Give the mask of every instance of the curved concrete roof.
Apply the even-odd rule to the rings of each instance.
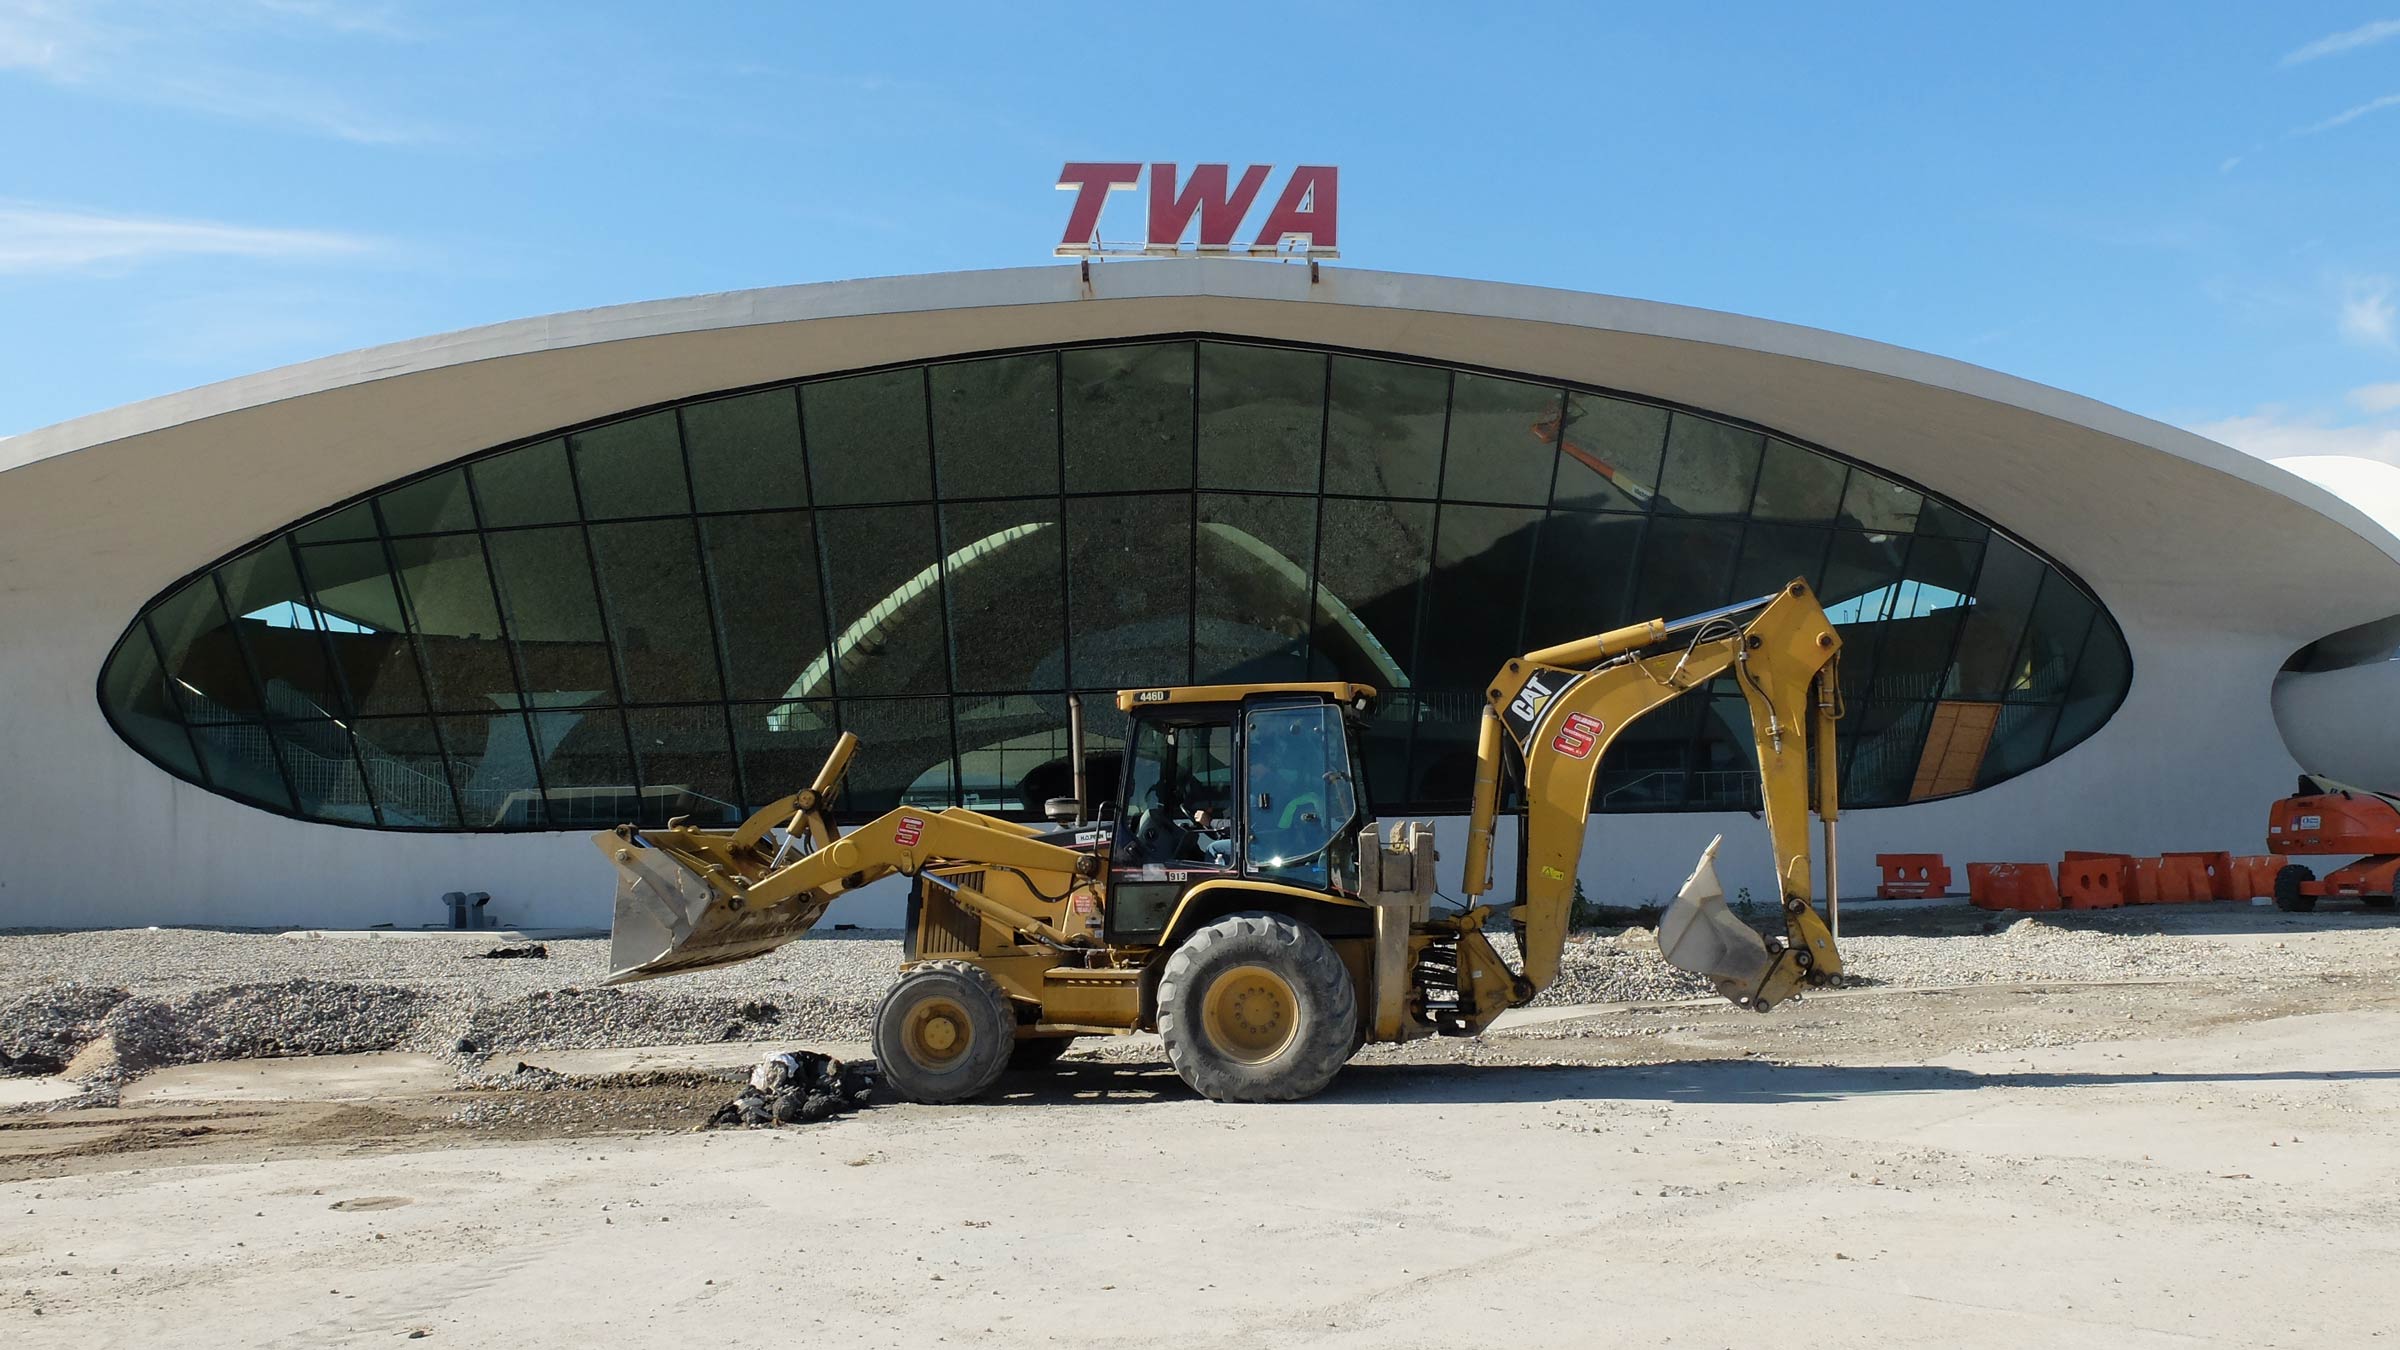
[[[1514,285],[1226,260],[1178,259],[1056,266],[793,286],[619,306],[512,322],[334,356],[134,404],[0,441],[0,568],[59,550],[131,564],[85,571],[85,596],[121,625],[161,585],[309,512],[412,472],[511,440],[649,404],[777,379],[998,348],[1171,332],[1218,332],[1334,345],[1500,368],[1626,390],[1748,419],[1872,463],[1963,502],[2049,552],[2085,578],[2129,627],[2226,627],[2299,645],[2328,631],[2391,614],[2400,592],[2400,540],[2318,485],[2207,439],[2075,395],[1941,357],[1783,323],[1663,304]]]

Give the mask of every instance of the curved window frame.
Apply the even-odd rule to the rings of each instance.
[[[1887,699],[1876,692],[1879,684],[1861,683],[1866,702],[1899,704],[1901,718],[1924,714],[1912,742],[1921,758],[1941,708],[1952,701],[1990,707],[1992,726],[1982,733],[1995,739],[2004,725],[2031,723],[2043,727],[2040,749],[2001,772],[1984,777],[1980,771],[1963,786],[1923,792],[1925,769],[1909,794],[1897,800],[1845,801],[1846,809],[1871,810],[1920,804],[1995,787],[2059,757],[2104,728],[2127,700],[2135,677],[2133,655],[2115,618],[2095,592],[2071,570],[2020,536],[1912,480],[1889,470],[1766,425],[1650,395],[1539,375],[1360,348],[1259,339],[1239,334],[1200,331],[977,351],[752,384],[621,411],[454,457],[312,513],[241,545],[230,553],[175,580],[141,607],[95,675],[94,695],[120,739],[154,765],[186,782],[268,812],[308,822],[409,833],[556,832],[592,828],[597,816],[579,820],[548,820],[560,793],[598,792],[607,801],[611,788],[553,784],[542,774],[544,719],[554,719],[559,710],[527,701],[516,710],[524,724],[525,748],[534,759],[531,806],[525,806],[526,789],[509,794],[523,807],[521,818],[509,818],[506,808],[488,824],[475,824],[466,789],[457,782],[460,749],[454,751],[439,724],[471,722],[478,715],[497,723],[511,721],[507,709],[447,710],[440,702],[429,702],[409,719],[424,723],[435,739],[434,763],[448,784],[453,817],[445,822],[388,823],[367,784],[374,775],[355,744],[349,753],[363,791],[369,798],[365,820],[305,810],[279,723],[263,711],[252,720],[198,720],[185,713],[186,700],[166,685],[177,680],[168,661],[169,647],[158,632],[154,616],[171,600],[205,579],[218,605],[232,604],[223,576],[224,569],[282,541],[297,560],[302,549],[297,536],[363,509],[373,524],[363,537],[358,530],[333,532],[360,547],[379,542],[395,578],[401,573],[392,541],[475,537],[483,551],[487,577],[495,577],[490,537],[496,529],[581,531],[589,556],[594,529],[615,530],[650,523],[690,522],[701,578],[709,578],[711,558],[703,522],[778,514],[817,517],[829,512],[914,510],[935,521],[938,532],[952,507],[1010,506],[1024,503],[1056,503],[1054,524],[1067,519],[1067,506],[1078,499],[1137,497],[1181,498],[1192,538],[1183,553],[1189,575],[1181,593],[1187,679],[1206,675],[1190,670],[1200,640],[1195,587],[1199,584],[1198,543],[1208,499],[1265,499],[1315,503],[1316,527],[1311,541],[1311,574],[1306,581],[1319,601],[1328,594],[1322,569],[1326,503],[1391,501],[1422,507],[1432,514],[1433,545],[1412,587],[1418,592],[1409,639],[1422,645],[1434,606],[1430,594],[1440,567],[1441,516],[1447,511],[1530,513],[1535,528],[1521,571],[1516,632],[1521,639],[1527,628],[1533,575],[1539,570],[1540,523],[1563,512],[1574,517],[1639,518],[1646,523],[1633,553],[1631,576],[1623,584],[1628,603],[1638,595],[1637,581],[1654,543],[1654,522],[1705,540],[1730,528],[1737,548],[1726,568],[1737,570],[1741,542],[1763,526],[1773,526],[1781,519],[1757,515],[1767,459],[1784,446],[1841,467],[1846,480],[1855,486],[1880,484],[1875,490],[1916,495],[1920,509],[1931,506],[1984,533],[1987,541],[2004,541],[2038,569],[2024,612],[2017,617],[2014,653],[2020,657],[2031,637],[2033,608],[2052,585],[2063,585],[2076,603],[2090,609],[2083,636],[2050,697],[2019,699],[2008,689],[1948,701],[1922,693]],[[699,502],[686,412],[702,406],[792,390],[795,400],[805,401],[808,387],[852,381],[855,390],[873,382],[870,378],[917,372],[917,422],[926,430],[925,494],[882,500],[823,501],[816,496],[826,481],[814,476],[806,434],[800,436],[801,503],[772,505],[755,510],[713,510]],[[426,488],[425,497],[439,497],[435,485],[447,474],[474,475],[469,467],[553,442],[569,447],[583,438],[663,415],[674,424],[684,472],[682,508],[653,514],[623,514],[613,507],[595,509],[580,482],[573,484],[574,519],[496,523],[483,520],[474,504],[476,489],[468,489],[465,506],[471,526],[451,533],[426,535],[392,531],[381,502],[402,490]],[[1289,485],[1266,491],[1229,485],[1221,471],[1213,474],[1202,463],[1207,434],[1200,384],[1202,353],[1209,345],[1313,355],[1323,360],[1325,374],[1318,386],[1319,426],[1315,491],[1296,490]],[[1068,433],[1069,353],[1182,345],[1190,349],[1190,422],[1179,441],[1165,444],[1169,455],[1189,453],[1189,470],[1170,470],[1164,482],[1079,487]],[[1716,456],[1744,454],[1744,438],[1755,438],[1765,453],[1751,452],[1748,506],[1739,512],[1697,509],[1690,512],[1658,505],[1663,493],[1659,464],[1650,463],[1648,484],[1635,484],[1634,493],[1647,493],[1638,509],[1630,509],[1636,498],[1618,489],[1619,501],[1593,508],[1587,502],[1564,505],[1559,501],[1568,455],[1561,447],[1578,401],[1606,400],[1625,407],[1654,410],[1668,432],[1660,453],[1668,456],[1676,442],[1676,423],[1695,418],[1709,434],[1692,443],[1707,444]],[[1056,458],[1041,470],[1053,475],[1027,493],[943,495],[940,488],[942,447],[935,443],[941,420],[934,392],[937,371],[1012,358],[1049,357],[1054,382],[1047,420],[1056,441]],[[1342,358],[1437,374],[1445,388],[1441,439],[1435,448],[1434,482],[1430,490],[1401,494],[1336,491],[1330,481],[1336,406],[1333,371]],[[1064,679],[1058,686],[1030,690],[969,689],[945,667],[938,690],[847,696],[832,692],[773,701],[822,722],[827,736],[855,715],[864,727],[882,713],[906,715],[904,705],[939,699],[947,705],[949,758],[930,765],[913,785],[883,784],[868,803],[854,790],[850,805],[836,814],[845,821],[866,820],[898,800],[918,800],[929,806],[962,799],[959,763],[970,752],[962,736],[964,705],[1005,700],[1057,702],[1063,727],[1063,700],[1070,696],[1084,700],[1097,728],[1105,728],[1108,698],[1115,686]],[[1524,400],[1549,390],[1566,402],[1548,421],[1550,490],[1542,504],[1525,502],[1505,491],[1479,496],[1463,481],[1450,480],[1450,451],[1456,447],[1456,390],[1462,377],[1510,387],[1490,395],[1503,408],[1500,417],[1522,416]],[[633,780],[630,792],[641,810],[642,758],[629,725],[640,715],[721,711],[731,800],[717,803],[727,808],[732,816],[778,794],[759,797],[763,789],[744,789],[743,764],[748,755],[739,714],[759,710],[732,700],[726,642],[717,614],[710,624],[718,682],[716,697],[666,703],[629,703],[625,698],[626,652],[618,628],[606,633],[615,696],[607,703],[590,708],[626,728],[622,762]],[[1700,694],[1682,701],[1681,712],[1691,724],[1684,770],[1661,770],[1660,774],[1689,774],[1681,801],[1647,804],[1636,794],[1621,806],[1604,804],[1604,789],[1595,792],[1594,813],[1692,812],[1755,809],[1755,793],[1719,795],[1715,787],[1693,785],[1714,772],[1740,777],[1741,769],[1712,770],[1704,766],[1715,699]],[[280,779],[284,801],[273,800],[265,792],[212,781],[210,741],[224,739],[230,732],[257,732],[268,744],[275,777],[259,779],[263,785]],[[1407,726],[1398,749],[1411,783],[1426,761],[1419,760],[1424,727],[1442,719],[1426,715],[1440,705],[1457,700],[1461,691],[1443,686],[1387,689],[1382,718],[1390,721],[1396,710]],[[154,693],[173,720],[137,731],[119,709],[112,683],[131,670],[138,674],[143,659],[160,683]],[[836,614],[822,573],[832,560],[820,535],[812,534],[822,632],[828,635],[823,659],[838,671],[842,650],[863,625],[871,625],[873,614],[845,621]],[[945,660],[955,660],[953,619],[949,613],[949,573],[943,569],[956,561],[946,538],[932,551],[933,564],[923,570],[941,583],[929,612],[939,616]],[[2113,640],[2113,659],[2118,664],[2113,690],[2085,694],[2079,708],[2076,667],[2103,639]],[[1946,664],[1936,673],[1941,680],[1956,682],[1983,567],[1982,556],[1969,576],[1969,590],[1949,595],[1961,611]],[[1466,809],[1463,792],[1456,797],[1378,800],[1376,809],[1383,814],[1461,814]],[[1897,529],[1874,531],[1850,522],[1856,518],[1801,522],[1790,528],[1826,534],[1829,553],[1844,535],[1901,533]],[[400,632],[420,678],[430,683],[433,669],[413,619]],[[521,697],[527,689],[524,656],[504,614],[496,618],[510,653]],[[286,605],[302,627],[314,623],[330,631],[351,620],[330,611],[313,615],[295,601]],[[1856,736],[1844,736],[1845,793],[1860,752]],[[1060,614],[1073,615],[1068,592],[1072,557],[1060,566]],[[1033,819],[1033,811],[969,803],[997,814]],[[260,666],[245,644],[241,660],[256,687]],[[1873,649],[1844,653],[1876,673]],[[1912,603],[1898,594],[1881,596],[1884,610]],[[1910,540],[1942,537],[1928,534],[1920,523],[1906,527]],[[1416,651],[1390,655],[1385,663],[1402,662],[1414,668]],[[507,601],[494,580],[493,611],[500,611]],[[1368,646],[1376,646],[1362,625],[1352,624]],[[1873,638],[1880,643],[1885,622],[1875,620]],[[602,586],[599,564],[592,564],[593,586]],[[131,651],[139,641],[148,648],[146,656]],[[120,658],[137,655],[131,667],[120,666]],[[405,596],[399,599],[400,613],[410,613]],[[1846,496],[1835,509],[1846,512],[1851,506]],[[1063,732],[1051,738],[1053,748],[1063,743]],[[1882,509],[1872,501],[1862,503],[1862,510]],[[1898,581],[1887,591],[1918,584]],[[2076,734],[2063,738],[2072,718]],[[1493,665],[1522,646],[1494,657]],[[844,484],[843,492],[855,494],[855,484]],[[347,732],[339,717],[327,718]],[[1074,658],[1065,654],[1070,676]],[[1094,740],[1095,754],[1106,734]],[[1306,678],[1297,668],[1289,678]],[[611,494],[621,493],[622,485],[612,485]],[[839,675],[830,675],[837,692]],[[715,614],[717,601],[711,600],[710,613]]]

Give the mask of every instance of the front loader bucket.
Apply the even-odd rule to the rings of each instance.
[[[1724,997],[1748,1005],[1761,988],[1776,959],[1761,935],[1728,910],[1712,863],[1723,837],[1717,836],[1703,852],[1700,861],[1661,920],[1657,939],[1668,962],[1676,967],[1708,978]]]
[[[611,860],[618,874],[608,975],[603,983],[613,985],[733,964],[756,957],[801,936],[824,915],[832,897],[810,895],[773,907],[744,908],[724,900],[713,886],[671,851],[648,843],[635,831],[594,834],[593,841]]]

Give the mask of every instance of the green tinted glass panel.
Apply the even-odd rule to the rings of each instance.
[[[1411,684],[1421,587],[1430,562],[1435,510],[1432,504],[1382,500],[1329,498],[1323,503],[1313,678],[1340,678],[1366,682],[1381,690]]]
[[[628,710],[626,717],[643,794],[641,824],[662,825],[680,815],[701,826],[738,824],[741,814],[725,710],[718,704],[702,707],[648,708]]]
[[[578,433],[568,438],[586,519],[605,519],[687,513],[691,506],[674,411],[663,411]]]
[[[735,699],[829,696],[832,689],[813,521],[806,512],[708,518],[702,522],[715,621]]]
[[[1683,413],[1675,413],[1671,421],[1666,461],[1659,486],[1658,503],[1660,510],[1699,515],[1737,515],[1747,512],[1758,474],[1764,437],[1759,433]]]
[[[377,501],[387,529],[395,535],[473,530],[477,521],[468,489],[466,472],[462,467],[437,474],[382,494]]]
[[[1433,497],[1438,487],[1451,375],[1441,368],[1338,355],[1332,357],[1325,473],[1326,492],[1381,497]]]
[[[1199,347],[1198,436],[1201,487],[1311,494],[1317,489],[1326,397],[1326,358],[1320,353],[1204,342]]]
[[[1070,350],[1061,354],[1067,491],[1099,492],[1192,486],[1194,347],[1189,343]]]
[[[1072,499],[1067,503],[1066,538],[1070,598],[1072,678],[1080,687],[1106,689],[1189,682],[1190,674],[1191,497],[1181,495]]]
[[[1646,510],[1655,494],[1669,421],[1668,411],[1649,405],[1571,391],[1566,398],[1564,427],[1556,442],[1559,452],[1554,497],[1555,505],[1618,510]]]
[[[1067,632],[1062,566],[1064,544],[1056,498],[1034,500],[963,503],[942,508],[941,523],[953,677],[957,689],[999,691],[1064,687]]]
[[[462,712],[517,706],[519,697],[512,657],[503,633],[481,539],[472,535],[395,539],[391,545],[411,621],[429,676],[429,691],[436,710]]]
[[[1461,372],[1455,380],[1441,496],[1446,500],[1515,503],[1539,506],[1549,501],[1564,397],[1558,388]]]
[[[1749,511],[1754,519],[1829,524],[1839,517],[1849,468],[1840,462],[1774,437],[1766,441],[1755,497]]]
[[[477,505],[486,527],[501,527],[569,522],[577,519],[576,491],[563,438],[554,438],[473,463],[469,468]]]
[[[103,682],[103,698],[118,727],[143,752],[185,778],[199,777],[195,752],[166,693],[163,676],[147,632],[138,627],[126,637],[107,666]]]
[[[685,519],[593,525],[590,531],[604,605],[628,703],[663,703],[721,699],[723,695],[693,522]]]
[[[496,578],[523,671],[530,703],[614,701],[616,687],[606,632],[592,582],[591,566],[583,530],[576,527],[517,530],[495,533],[487,539]]]
[[[157,606],[149,617],[165,659],[169,691],[186,721],[195,724],[240,720],[263,715],[260,700],[235,632],[222,605],[213,572],[193,579]]]
[[[843,695],[939,693],[949,686],[936,512],[928,505],[820,512],[817,521],[831,565],[827,589],[832,605],[836,686]]]
[[[1059,489],[1058,367],[1055,353],[1037,353],[984,360],[939,364],[930,368],[932,427],[940,494],[946,499],[1026,495]]]
[[[1309,666],[1314,605],[1310,581],[1316,541],[1316,502],[1305,497],[1260,497],[1201,494],[1197,542],[1195,587],[1194,678],[1199,683],[1240,683],[1306,679]]]
[[[1849,476],[1841,511],[1841,523],[1877,532],[1906,532],[1914,529],[1923,500],[1921,494],[1860,469],[1853,469]]]
[[[925,397],[925,372],[913,368],[813,383],[801,388],[801,402],[815,502],[824,505],[925,500],[932,496],[931,465]]]
[[[808,491],[796,394],[788,387],[690,405],[681,410],[696,509],[705,512],[760,510],[807,505]]]

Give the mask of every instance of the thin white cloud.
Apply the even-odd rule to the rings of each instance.
[[[2191,426],[2192,431],[2260,458],[2274,460],[2307,456],[2349,456],[2400,465],[2400,427],[2376,422],[2343,423],[2320,417],[2295,415],[2280,407],[2266,407],[2252,413]]]
[[[122,270],[175,257],[208,256],[302,261],[365,254],[378,248],[376,241],[360,236],[324,231],[244,226],[214,222],[117,215],[94,212],[0,203],[0,275]]]
[[[2349,283],[2339,306],[2337,329],[2345,339],[2360,345],[2389,347],[2395,345],[2395,321],[2398,317],[2392,297],[2392,286],[2389,278],[2362,278]]]
[[[2349,403],[2365,413],[2378,415],[2400,410],[2400,382],[2387,382],[2364,386],[2350,391],[2346,397]]]
[[[2400,18],[2372,21],[2358,27],[2328,35],[2306,44],[2286,54],[2278,64],[2283,67],[2289,67],[2375,45],[2400,35]]]
[[[2303,136],[2319,134],[2348,124],[2370,114],[2395,106],[2400,106],[2400,93],[2385,95],[2355,106],[2320,122],[2294,129],[2291,136]]]
[[[431,127],[363,108],[344,92],[308,78],[273,75],[241,61],[246,42],[261,26],[341,39],[395,41],[408,38],[381,6],[333,3],[329,0],[253,0],[248,3],[160,7],[96,0],[70,5],[50,0],[0,0],[0,74],[15,72],[79,94],[191,111],[365,144],[397,144],[439,139]]]

